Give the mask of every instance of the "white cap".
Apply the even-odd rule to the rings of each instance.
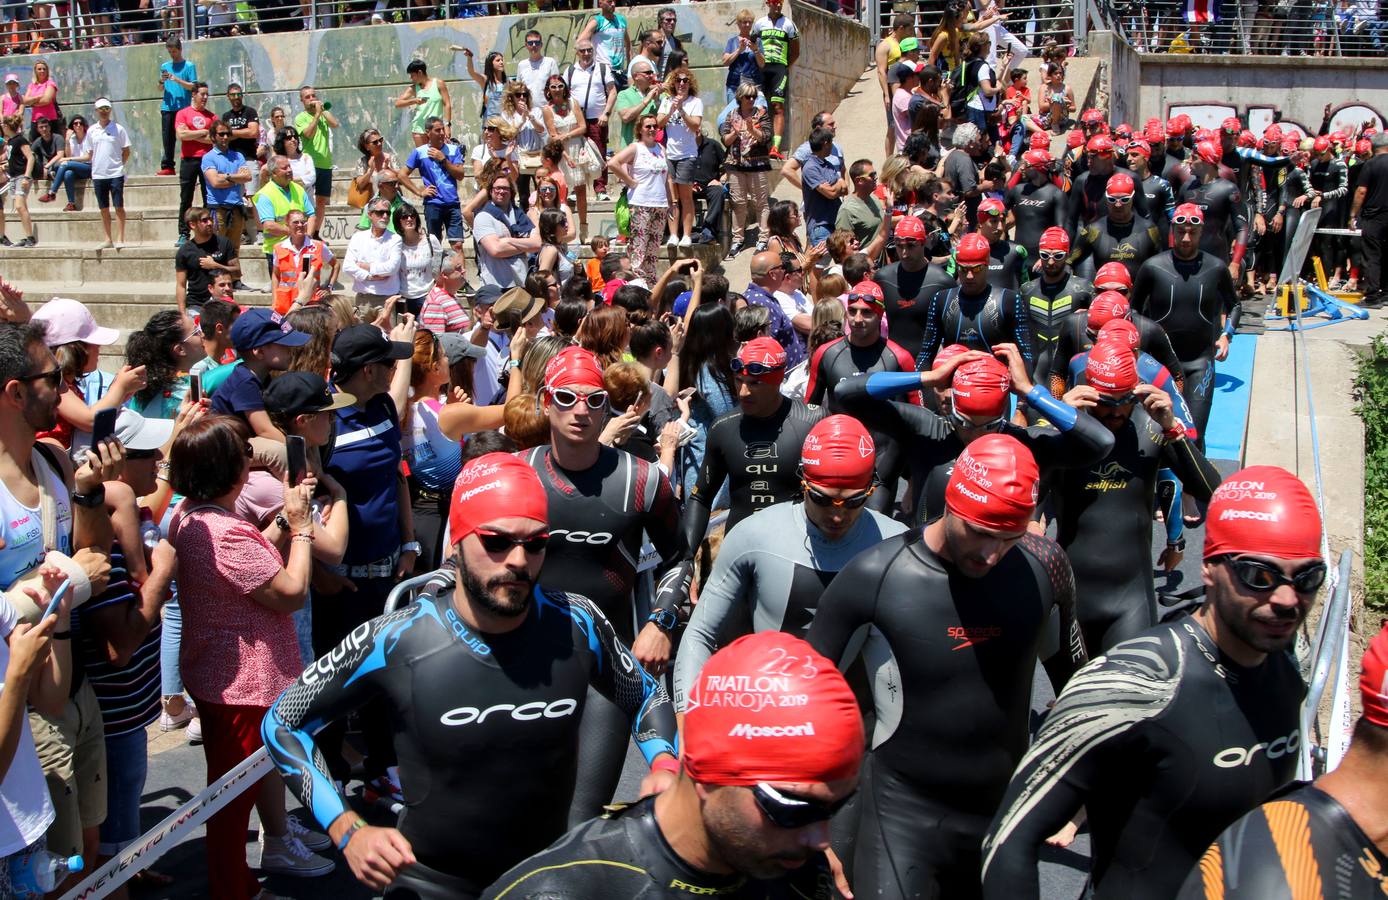
[[[168,419],[147,418],[129,408],[122,408],[119,412],[114,431],[114,435],[127,450],[141,451],[158,449],[168,442],[173,430],[173,421]]]
[[[100,97],[94,103],[94,108],[112,108],[112,103],[108,98]]]

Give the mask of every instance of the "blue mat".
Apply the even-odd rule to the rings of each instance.
[[[1243,443],[1247,423],[1257,335],[1239,334],[1233,337],[1227,359],[1217,364],[1214,396],[1210,418],[1205,434],[1206,456],[1211,459],[1231,460],[1241,465],[1243,457]]]

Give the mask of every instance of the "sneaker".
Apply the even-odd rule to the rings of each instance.
[[[158,176],[172,176],[176,174],[174,169],[170,167],[162,167],[157,173]]]
[[[686,234],[678,241],[678,247],[687,247],[691,246],[692,242],[690,235]]]
[[[113,249],[115,245],[110,240],[106,240],[101,243],[98,247],[98,249]],[[162,722],[162,715],[161,717],[161,724]]]
[[[299,877],[318,877],[329,874],[335,870],[335,863],[314,853],[291,831],[282,837],[267,836],[262,829],[261,836],[261,860],[260,867],[265,873]]]
[[[37,241],[35,236],[31,235],[18,242],[15,246],[26,248],[36,246]]]
[[[286,817],[288,834],[296,838],[311,851],[317,852],[331,849],[333,845],[329,837],[321,832],[306,827],[297,816],[291,814]]]
[[[45,193],[38,198],[41,203],[47,203],[51,202],[56,198],[56,194],[49,192]]]
[[[67,203],[63,209],[64,212],[70,212],[77,211],[77,207],[75,203]]]
[[[189,745],[198,745],[202,743],[203,736],[199,717],[195,715],[188,723],[187,730],[187,740]]]
[[[667,239],[664,246],[671,247],[679,246],[679,237],[672,233]]]
[[[730,260],[737,256],[744,248],[743,242],[739,240],[733,242],[730,246],[725,258],[725,259]]]
[[[760,253],[766,251],[769,242],[765,239],[759,239],[755,247],[755,252]]]
[[[168,701],[165,699],[159,721],[159,728],[161,732],[168,732],[182,727],[197,717],[197,710],[192,700],[185,700],[184,708],[176,717],[168,712]]]
[[[602,202],[606,202],[610,201],[610,197],[606,191],[595,191],[595,200]]]
[[[10,239],[6,236],[0,234],[0,246],[11,247],[13,245]]]

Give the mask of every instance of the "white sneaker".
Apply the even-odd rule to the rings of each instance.
[[[168,711],[168,702],[166,698],[163,703],[163,707],[158,724],[161,732],[168,732],[184,726],[197,717],[197,711],[194,703],[190,700],[185,700],[184,709],[177,715],[171,715]]]
[[[201,726],[200,718],[195,715],[188,723],[187,732],[187,738],[190,745],[201,744],[203,737]]]
[[[672,232],[665,243],[665,245],[669,247],[673,247],[678,246],[679,242],[679,238],[674,234]]]
[[[321,832],[313,830],[305,826],[297,816],[290,814],[287,818],[288,835],[296,838],[311,851],[319,852],[331,849],[333,845],[329,837]]]
[[[679,240],[678,245],[680,247],[687,247],[691,246],[692,242],[690,235],[686,234]]]
[[[261,870],[267,873],[299,877],[318,877],[329,874],[335,870],[335,863],[314,853],[291,832],[279,838],[266,835],[262,829],[261,836]]]

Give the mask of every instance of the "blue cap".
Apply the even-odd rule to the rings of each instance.
[[[311,340],[311,336],[306,333],[294,330],[280,315],[267,308],[251,308],[242,313],[233,324],[230,335],[233,346],[239,352],[245,352],[269,344],[277,344],[290,347],[303,346]]]
[[[685,291],[678,295],[675,299],[672,312],[678,317],[683,318],[692,299],[692,291]]]

